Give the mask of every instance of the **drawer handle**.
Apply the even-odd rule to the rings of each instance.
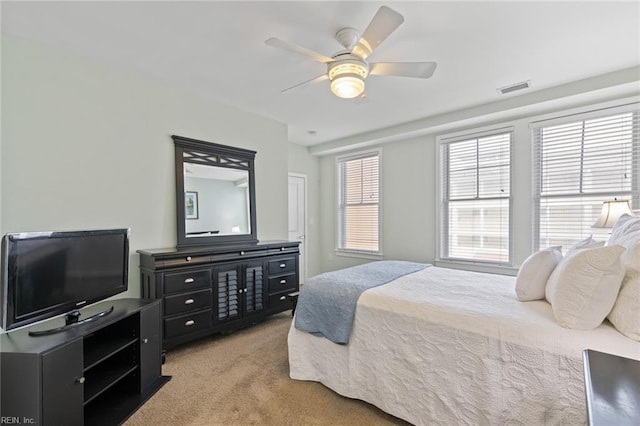
[[[144,338],[142,341],[143,344],[147,344],[149,342],[148,338]]]
[[[192,278],[188,278],[184,280],[184,283],[187,284],[193,283],[195,280]]]
[[[286,300],[286,296],[281,296],[280,298],[281,302],[282,300]]]
[[[285,247],[281,247],[280,250],[283,251],[285,250]]]
[[[78,378],[77,377],[76,382],[80,384],[84,384],[86,380],[84,376],[82,376]]]
[[[191,256],[187,256],[186,259],[186,261],[191,261],[192,259],[192,257]]]
[[[284,268],[287,266],[285,265],[287,264],[283,263],[279,265],[280,268]]]
[[[185,322],[185,326],[191,326],[195,324],[195,321],[193,320],[189,320]]]
[[[187,305],[192,304],[194,303],[194,299],[188,299],[186,300],[185,300],[184,304]]]
[[[244,251],[240,251],[240,255],[242,256],[246,253]]]
[[[281,281],[280,279],[280,284],[286,284],[287,280],[286,282],[286,279],[282,279]]]

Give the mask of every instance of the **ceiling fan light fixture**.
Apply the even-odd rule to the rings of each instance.
[[[340,51],[329,57],[298,45],[275,38],[269,38],[264,42],[268,45],[287,50],[306,57],[317,62],[326,64],[328,72],[280,91],[283,93],[300,86],[329,79],[331,92],[338,97],[347,99],[365,96],[365,81],[369,73],[378,76],[393,76],[426,79],[432,76],[437,66],[436,62],[377,62],[370,65],[367,59],[371,53],[397,29],[404,21],[404,17],[396,11],[386,6],[381,6],[361,35],[356,29],[350,27],[342,28],[335,33],[335,39],[346,49]]]
[[[365,91],[365,79],[368,74],[368,67],[366,62],[346,60],[330,64],[328,73],[331,81],[330,87],[333,94],[341,98],[348,99],[360,96]]]
[[[339,76],[332,80],[330,85],[332,93],[338,97],[346,99],[354,98],[362,94],[365,88],[365,82],[358,74],[345,74]]]

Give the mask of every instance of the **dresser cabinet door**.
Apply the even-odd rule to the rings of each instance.
[[[239,272],[240,268],[239,264],[227,265],[218,268],[214,268],[214,278],[216,285],[214,300],[215,318],[216,322],[222,322],[238,318],[241,315],[240,296],[241,285]]]
[[[63,425],[67,426],[84,425],[84,413],[83,406],[84,402],[83,353],[83,342],[79,340],[57,348],[47,353],[42,356],[42,397],[44,426],[55,425]]]
[[[263,262],[256,262],[252,263],[248,263],[245,268],[244,297],[245,307],[244,312],[247,314],[257,313],[262,311],[266,308],[264,299],[266,291],[266,287],[264,270],[265,270]]]

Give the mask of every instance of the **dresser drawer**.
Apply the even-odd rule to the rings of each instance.
[[[167,316],[199,310],[211,308],[212,300],[212,291],[211,288],[192,292],[182,293],[170,296],[166,296],[164,299],[164,315]]]
[[[269,275],[283,274],[295,271],[295,263],[296,257],[287,257],[285,258],[281,258],[274,260],[270,260],[268,263],[268,271]]]
[[[271,294],[296,290],[297,286],[296,280],[297,276],[294,272],[293,274],[284,275],[276,277],[269,278],[268,283],[269,294]]]
[[[169,339],[209,328],[212,326],[212,314],[211,310],[207,310],[196,313],[184,315],[169,319],[164,319],[164,338]]]
[[[269,296],[269,311],[273,312],[275,311],[279,312],[287,310],[292,309],[293,305],[293,302],[290,297],[287,296],[287,292],[282,293]]]
[[[167,259],[162,262],[162,268],[181,267],[187,267],[202,264],[206,264],[211,262],[211,256],[207,255],[186,255],[182,257],[172,258]]]
[[[164,280],[164,289],[165,293],[171,293],[187,291],[202,288],[211,287],[212,284],[211,269],[202,269],[200,270],[192,270],[173,273],[165,273]]]

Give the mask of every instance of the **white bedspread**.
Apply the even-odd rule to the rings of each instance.
[[[593,349],[640,360],[640,343],[625,337],[606,322],[595,330],[571,330],[562,328],[554,322],[551,306],[546,301],[520,302],[515,298],[513,277],[433,267],[419,271],[363,293],[358,302],[350,344],[339,345],[291,327],[289,333],[289,353],[290,375],[293,379],[318,381],[342,395],[367,401],[389,413],[418,425],[446,424],[501,425],[586,424],[582,349]]]

